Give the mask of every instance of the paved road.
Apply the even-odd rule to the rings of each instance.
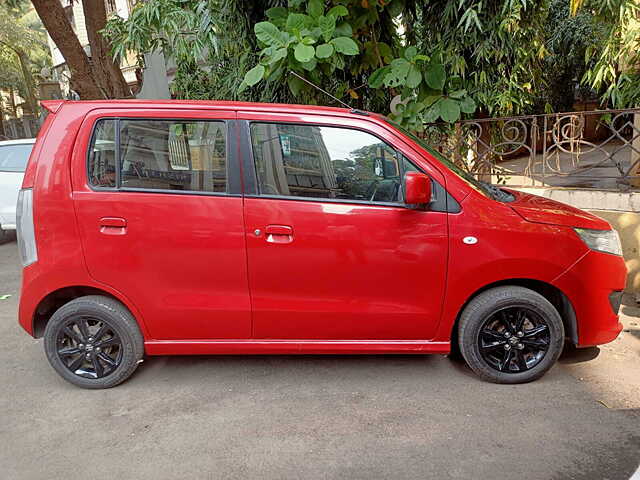
[[[479,382],[466,367],[441,356],[273,356],[148,358],[130,381],[110,391],[85,391],[63,382],[46,363],[41,343],[25,335],[16,322],[19,281],[16,243],[0,245],[0,293],[13,295],[0,303],[0,336],[5,342],[0,351],[0,419],[0,479],[59,479],[116,478],[125,479],[312,478],[316,479],[447,478],[628,479],[640,462],[640,408],[639,340],[636,319],[628,319],[631,331],[590,361],[597,350],[564,355],[563,362],[537,383],[518,386],[502,386]]]

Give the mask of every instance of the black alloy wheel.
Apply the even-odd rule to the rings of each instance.
[[[491,366],[500,372],[513,373],[520,373],[531,369],[541,362],[548,350],[550,341],[550,333],[548,325],[538,313],[524,306],[513,306],[504,308],[496,312],[486,320],[480,331],[478,342],[482,358]]]
[[[114,372],[121,363],[123,350],[121,340],[115,330],[102,320],[86,316],[81,316],[68,320],[59,328],[57,338],[57,354],[62,363],[74,374],[86,378],[95,379],[105,377]]]
[[[546,298],[537,292],[522,286],[499,286],[487,290],[472,298],[461,313],[458,325],[458,344],[463,357],[471,369],[483,379],[496,383],[512,384],[530,382],[543,376],[556,362],[562,351],[565,338],[563,320],[555,306]]]
[[[79,387],[91,389],[109,388],[124,382],[136,369],[144,356],[144,340],[136,320],[128,309],[114,298],[98,295],[91,295],[73,299],[56,310],[47,323],[44,334],[44,345],[47,358],[52,367],[67,381]]]

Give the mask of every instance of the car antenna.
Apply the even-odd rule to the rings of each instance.
[[[350,105],[331,94],[317,85],[308,80],[292,70],[288,73],[294,76],[320,91],[336,101],[346,108],[350,109],[350,113],[368,116],[367,112],[351,107]]]

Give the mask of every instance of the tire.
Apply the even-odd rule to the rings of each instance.
[[[47,358],[52,367],[66,380],[79,387],[90,389],[111,388],[125,381],[136,369],[144,354],[143,337],[133,316],[120,302],[104,296],[92,295],[75,299],[60,307],[52,316],[46,326],[44,336],[44,347]]]
[[[509,384],[526,383],[540,378],[554,365],[562,351],[564,343],[564,328],[561,317],[553,305],[541,295],[529,289],[517,286],[504,286],[490,289],[478,295],[466,306],[461,315],[458,328],[458,338],[460,350],[466,362],[473,371],[483,379],[494,383]]]

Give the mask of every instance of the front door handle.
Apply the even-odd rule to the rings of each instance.
[[[293,240],[293,231],[292,227],[284,225],[268,225],[265,229],[266,237],[266,241],[270,243],[275,243],[282,244],[291,243]]]
[[[124,235],[126,231],[127,224],[126,219],[118,217],[104,217],[100,219],[100,233],[107,235]]]

